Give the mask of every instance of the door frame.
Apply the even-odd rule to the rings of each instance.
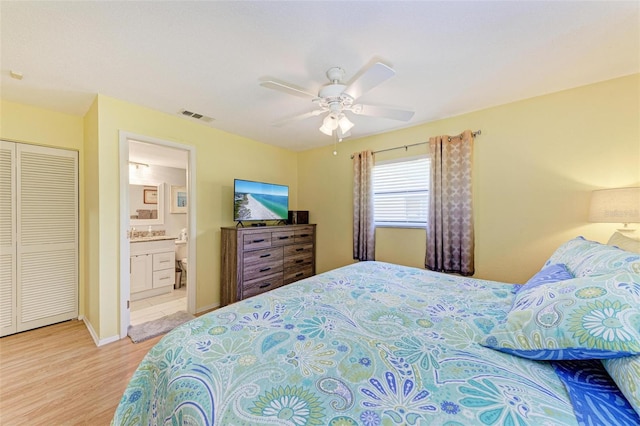
[[[188,156],[187,165],[187,190],[188,194],[187,217],[187,247],[189,259],[187,266],[187,311],[194,315],[196,311],[196,262],[197,258],[196,251],[196,178],[196,147],[189,145],[160,139],[120,130],[119,135],[120,194],[120,305],[120,313],[119,317],[120,323],[120,338],[126,338],[130,321],[130,273],[129,266],[130,254],[129,237],[128,233],[130,228],[129,195],[129,140],[134,140],[140,142],[187,151]]]

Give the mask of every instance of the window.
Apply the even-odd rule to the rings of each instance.
[[[413,157],[400,160],[378,162],[373,168],[374,218],[376,226],[391,227],[426,227],[428,216],[430,168],[430,160],[426,157]]]

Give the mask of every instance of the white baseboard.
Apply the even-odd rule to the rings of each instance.
[[[213,304],[208,306],[202,307],[196,310],[196,313],[200,313],[212,310],[217,308],[220,307],[220,304]]]
[[[119,335],[109,337],[105,339],[99,339],[89,320],[85,316],[81,315],[77,318],[83,321],[89,332],[94,342],[98,347],[111,343],[120,339]]]

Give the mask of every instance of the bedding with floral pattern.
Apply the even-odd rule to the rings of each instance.
[[[593,364],[583,365],[574,360],[560,365],[528,359],[488,348],[480,344],[507,321],[515,298],[511,284],[454,276],[379,262],[362,262],[330,271],[230,305],[197,318],[169,332],[144,358],[126,389],[112,423],[117,425],[152,424],[243,425],[472,425],[583,425],[593,415],[573,408],[588,405],[603,392],[585,392],[592,384],[579,378],[592,376]],[[606,382],[606,398],[597,399],[599,416],[635,422],[640,418],[611,381]]]

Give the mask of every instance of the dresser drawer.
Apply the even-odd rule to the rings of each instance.
[[[267,276],[274,273],[278,272],[282,272],[283,266],[282,258],[257,263],[245,264],[243,268],[243,278],[245,281]]]
[[[166,269],[171,269],[172,274],[174,272],[175,264],[175,251],[172,252],[158,253],[153,254],[153,270],[156,271]]]
[[[175,268],[172,268],[153,272],[153,288],[163,287],[167,286],[171,286],[175,284]]]
[[[312,276],[313,274],[312,265],[308,265],[300,268],[294,268],[286,270],[284,274],[284,285]]]
[[[294,242],[294,231],[293,230],[289,231],[281,231],[272,233],[272,243],[271,241],[272,246],[281,246],[291,244]]]
[[[249,251],[244,253],[244,266],[251,264],[261,262],[259,263],[263,263],[272,260],[282,259],[283,255],[283,251],[282,247],[275,247],[277,248],[264,249]]]
[[[307,254],[312,255],[313,253],[313,243],[308,243],[306,244],[296,244],[284,247],[284,255],[286,259],[293,256],[298,256],[303,254]]]
[[[242,299],[255,295],[277,288],[283,285],[283,272],[273,274],[253,280],[243,282],[242,293]]]
[[[313,227],[303,227],[305,228],[300,228],[295,230],[294,233],[294,242],[296,243],[313,242],[313,236],[314,231]]]
[[[305,265],[309,265],[312,263],[313,259],[312,253],[302,253],[294,256],[286,257],[284,263],[284,269],[299,267]]]
[[[263,233],[259,233],[244,235],[243,238],[243,250],[251,250],[271,247],[271,232],[265,232]]]

